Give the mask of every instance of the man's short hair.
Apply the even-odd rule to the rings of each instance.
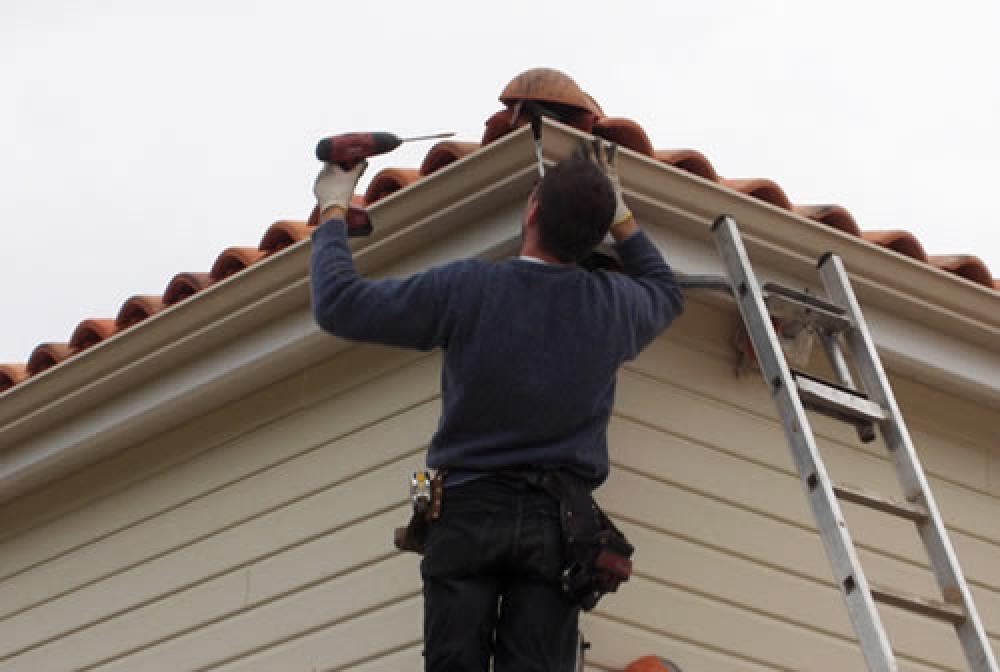
[[[562,161],[547,171],[538,188],[536,198],[538,204],[537,217],[540,247],[564,264],[580,261],[599,244],[607,235],[616,207],[616,198],[610,182],[601,169],[591,160],[580,157],[573,157]]]

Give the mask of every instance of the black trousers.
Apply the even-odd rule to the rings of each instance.
[[[558,502],[543,491],[516,480],[491,475],[459,486],[445,488],[441,518],[431,526],[421,567],[424,597],[425,671],[430,672],[488,672],[491,657],[494,672],[572,672],[576,652],[579,609],[565,597],[557,583],[563,564]]]

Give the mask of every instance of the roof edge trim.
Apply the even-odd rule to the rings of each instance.
[[[792,260],[793,273],[815,284],[814,261],[824,252],[831,251],[843,257],[859,296],[881,307],[900,309],[910,318],[925,314],[931,317],[935,328],[956,338],[988,346],[1000,338],[1000,297],[992,290],[784,209],[734,191],[722,185],[696,178],[682,170],[628,150],[620,150],[618,163],[627,198],[640,219],[666,219],[696,240],[711,241],[710,226],[719,214],[729,214],[735,218],[753,257],[755,251]],[[580,138],[590,137],[568,126],[546,119],[542,137],[544,156],[553,162],[569,156]]]

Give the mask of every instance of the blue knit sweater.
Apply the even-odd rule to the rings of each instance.
[[[576,266],[551,265],[518,259],[492,263],[479,260],[456,261],[403,279],[368,280],[357,275],[346,240],[344,221],[333,218],[314,231],[311,265],[313,311],[319,327],[344,339],[426,350],[443,348],[442,414],[428,451],[428,466],[468,473],[524,465],[563,467],[598,486],[608,475],[607,428],[613,404],[617,370],[623,362],[634,358],[682,311],[682,295],[669,266],[642,231],[616,246],[626,273],[584,270]]]

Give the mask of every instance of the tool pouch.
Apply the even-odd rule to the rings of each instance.
[[[445,471],[438,471],[432,479],[427,472],[415,472],[411,479],[410,493],[413,506],[413,513],[407,525],[394,529],[394,545],[399,550],[424,554],[427,534],[431,523],[440,518]]]
[[[590,611],[605,594],[617,591],[619,585],[630,578],[632,567],[631,558],[634,548],[593,499],[589,489],[556,472],[547,472],[542,479],[542,487],[559,500],[562,531],[567,564],[561,577],[561,588],[585,611]]]
[[[403,551],[415,552],[422,555],[424,551],[429,523],[425,515],[414,511],[409,522],[406,526],[394,528],[394,544],[397,549]]]

